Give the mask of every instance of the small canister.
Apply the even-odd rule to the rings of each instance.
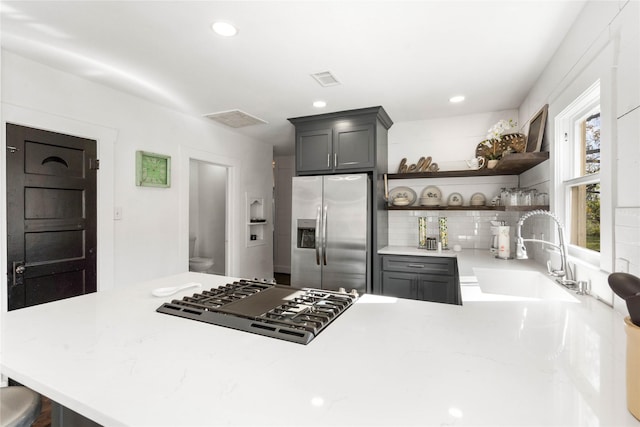
[[[626,381],[627,407],[630,413],[636,418],[640,420],[640,328],[632,323],[631,319],[628,315],[624,320],[625,324],[625,330],[627,338],[626,357]]]
[[[510,226],[498,226],[498,258],[505,259],[510,259]]]

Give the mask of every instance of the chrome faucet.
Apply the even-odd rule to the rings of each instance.
[[[563,226],[557,217],[551,212],[544,210],[534,210],[527,213],[521,217],[517,225],[516,255],[516,259],[528,259],[526,246],[523,242],[538,242],[546,244],[560,250],[561,265],[559,269],[552,269],[550,260],[547,263],[547,270],[550,275],[556,277],[556,281],[566,287],[571,288],[575,288],[577,284],[570,269],[567,264],[566,247],[565,247]],[[536,215],[545,215],[551,217],[557,225],[558,235],[558,244],[538,239],[524,239],[521,234],[521,229],[525,220]]]

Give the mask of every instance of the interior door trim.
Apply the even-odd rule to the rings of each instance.
[[[235,277],[239,275],[240,246],[239,242],[245,241],[241,234],[244,227],[238,212],[243,212],[242,202],[243,198],[239,197],[239,178],[240,160],[228,157],[220,156],[212,152],[181,146],[179,150],[179,163],[181,171],[189,171],[190,160],[196,160],[210,163],[227,168],[227,182],[225,222],[226,235],[225,240],[225,275]],[[185,272],[189,270],[189,179],[181,179],[179,185],[179,235],[178,256]]]
[[[115,149],[118,133],[116,129],[101,126],[68,118],[58,115],[3,103],[2,127],[0,149],[0,163],[6,168],[6,123],[13,123],[18,125],[93,139],[97,141],[97,150],[98,156],[101,160],[97,190],[98,203],[97,220],[97,240],[98,244],[97,275],[97,284],[98,292],[109,289],[113,289],[115,281],[114,254],[114,223],[113,219],[114,205],[114,188],[115,172],[114,167]],[[0,257],[0,264],[7,266],[7,229],[6,221],[0,221]],[[6,177],[0,173],[0,209],[5,213],[7,208],[6,191]],[[7,312],[7,300],[6,287],[0,287],[0,311]]]

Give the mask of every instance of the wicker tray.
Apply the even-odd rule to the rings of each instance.
[[[501,140],[497,144],[494,152],[494,147],[489,148],[484,143],[486,140],[479,143],[476,149],[476,157],[478,156],[485,157],[490,154],[502,155],[505,151],[518,152],[524,152],[526,148],[526,138],[524,134],[508,134],[503,136]]]

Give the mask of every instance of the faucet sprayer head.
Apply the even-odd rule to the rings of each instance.
[[[517,239],[516,244],[516,259],[520,259],[520,260],[524,259],[528,259],[527,250],[524,244],[523,238],[520,235]]]

